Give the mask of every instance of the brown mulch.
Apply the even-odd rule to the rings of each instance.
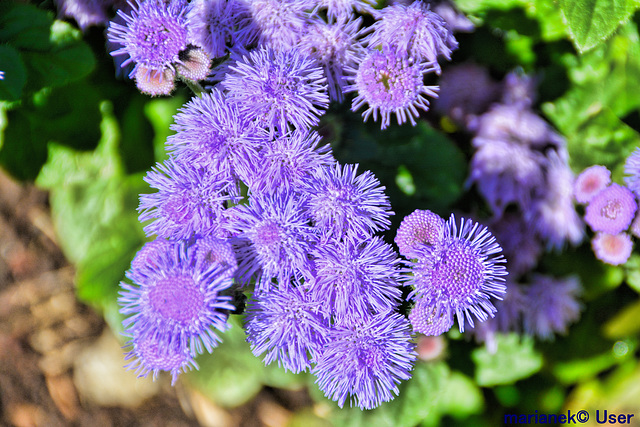
[[[310,404],[300,395],[283,396],[283,391],[263,391],[250,404],[231,410],[220,408],[197,393],[179,386],[174,388],[159,380],[151,396],[136,406],[99,404],[83,395],[74,378],[74,365],[78,356],[110,333],[102,317],[76,299],[74,292],[74,269],[65,259],[57,243],[49,212],[47,193],[29,185],[16,182],[0,171],[0,425],[15,426],[230,426],[285,426],[291,415],[290,407]]]

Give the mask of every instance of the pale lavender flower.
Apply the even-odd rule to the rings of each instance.
[[[345,92],[358,92],[353,101],[351,110],[356,111],[367,104],[367,108],[362,115],[365,121],[372,115],[375,122],[381,116],[381,128],[384,129],[389,126],[391,113],[395,113],[398,124],[402,124],[408,119],[412,125],[416,124],[415,118],[419,116],[418,107],[426,112],[429,108],[429,102],[426,96],[437,97],[437,86],[424,86],[423,81],[423,74],[435,70],[423,62],[416,62],[400,52],[388,46],[381,50],[369,50],[359,64],[357,70],[349,67],[344,68],[349,74],[346,80],[350,83],[345,88]]]
[[[112,5],[113,1],[109,0],[55,0],[54,2],[58,9],[58,15],[61,17],[70,17],[74,19],[83,32],[90,26],[102,25],[106,24],[109,20],[107,13],[108,8]]]
[[[401,277],[400,260],[390,245],[386,244],[381,238],[374,236],[362,240],[354,241],[349,240],[341,241],[332,240],[318,246],[314,252],[315,257],[315,280],[311,292],[326,315],[341,318],[348,316],[363,316],[368,313],[386,311],[397,306],[401,296],[400,283]]]
[[[372,409],[384,402],[392,400],[398,393],[398,382],[409,379],[416,356],[414,344],[411,340],[411,328],[405,317],[393,312],[384,312],[374,315],[356,317],[337,324],[330,332],[322,353],[312,371],[317,377],[317,384],[327,397],[337,402],[341,408],[349,398],[350,404],[364,409]]]
[[[209,353],[221,341],[214,330],[224,332],[228,327],[227,320],[229,310],[236,309],[230,303],[230,297],[221,294],[233,284],[231,280],[219,266],[196,262],[193,247],[189,247],[183,242],[170,245],[163,251],[156,254],[157,267],[140,269],[133,268],[126,272],[133,285],[123,282],[118,300],[121,307],[120,312],[128,317],[123,321],[125,333],[133,337],[146,338],[151,335],[154,341],[169,346],[167,350],[181,355],[188,348],[192,356],[202,353],[204,347]]]
[[[196,240],[194,245],[196,262],[201,264],[203,268],[218,267],[224,272],[222,274],[229,277],[233,277],[237,268],[237,262],[235,253],[232,245],[228,239],[223,239],[213,236],[209,236]]]
[[[427,61],[436,73],[440,75],[441,69],[437,60],[438,56],[443,56],[450,61],[452,51],[458,48],[458,44],[448,26],[442,17],[430,10],[429,6],[418,0],[407,7],[403,5],[386,6],[380,13],[380,19],[372,25],[373,32],[365,39],[371,48],[381,45],[390,45],[396,48],[403,55],[408,56],[417,62]]]
[[[328,96],[326,90],[326,79],[316,61],[302,55],[296,50],[277,52],[271,49],[263,48],[249,52],[249,55],[229,67],[231,71],[222,82],[223,87],[227,90],[232,101],[237,103],[241,114],[253,119],[272,130],[278,129],[281,134],[288,132],[289,124],[298,129],[308,129],[317,124],[328,105]]]
[[[616,234],[611,234],[600,232],[599,231],[592,240],[592,248],[594,253],[599,260],[611,265],[617,266],[626,263],[631,255],[633,247],[633,243],[629,234],[624,232]]]
[[[537,96],[536,90],[537,82],[535,78],[520,72],[512,71],[505,76],[503,83],[503,92],[501,102],[514,108],[524,109],[531,108],[535,101]]]
[[[541,275],[535,275],[525,292],[525,308],[523,312],[524,324],[524,330],[529,334],[534,335],[544,340],[552,339],[554,334],[565,334],[570,324],[578,320],[580,316],[581,305],[578,299],[582,292],[582,288],[579,279],[574,276],[559,278]]]
[[[584,219],[593,231],[611,234],[617,234],[628,229],[631,222],[634,218],[637,208],[637,204],[633,194],[629,189],[614,183],[602,190],[592,198],[586,208]]]
[[[352,17],[354,13],[354,10],[360,13],[373,14],[377,13],[373,7],[376,5],[376,0],[317,0],[317,5],[314,11],[316,12],[320,9],[326,9],[327,17],[331,20],[346,20]]]
[[[490,227],[503,248],[505,256],[507,259],[507,269],[511,278],[520,276],[528,272],[536,266],[543,252],[543,245],[535,230],[531,225],[521,214],[508,212],[498,219],[496,219],[491,223]]]
[[[258,29],[259,37],[259,44],[263,46],[267,46],[278,51],[290,50],[296,46],[305,29],[306,21],[308,17],[307,11],[312,9],[314,3],[309,0],[242,0],[248,5],[253,22]]]
[[[427,0],[434,12],[441,16],[453,32],[465,32],[469,33],[475,31],[475,25],[462,13],[457,10],[453,2],[446,0]]]
[[[624,181],[628,188],[635,193],[636,196],[640,198],[640,147],[634,150],[627,158],[625,164],[625,174],[628,176],[625,176]]]
[[[438,336],[450,330],[454,322],[452,312],[444,308],[437,301],[427,297],[419,298],[408,316],[414,331],[429,336]]]
[[[389,216],[393,214],[388,197],[384,194],[385,187],[381,186],[377,178],[369,170],[357,175],[358,165],[341,165],[337,163],[332,167],[321,168],[315,175],[305,180],[302,191],[308,195],[308,212],[315,226],[325,237],[333,239],[340,239],[344,236],[354,236],[360,239],[364,236],[388,229],[390,225]]]
[[[608,186],[611,182],[611,173],[605,166],[595,165],[585,169],[579,174],[574,183],[574,195],[576,200],[580,203],[587,203],[597,194]]]
[[[418,258],[425,248],[432,248],[441,242],[444,237],[445,221],[438,215],[428,210],[416,210],[405,217],[398,228],[395,239],[397,245],[400,253],[408,258]]]
[[[237,200],[237,188],[224,179],[223,175],[212,170],[178,161],[171,158],[163,163],[158,164],[148,172],[145,180],[151,187],[159,190],[155,193],[140,195],[139,218],[141,222],[153,220],[144,227],[145,233],[171,239],[188,239],[195,236],[223,235],[223,226],[226,221],[225,202],[229,200]]]
[[[263,293],[255,293],[253,299],[248,305],[246,319],[247,341],[251,344],[251,348],[254,355],[259,356],[265,353],[264,362],[268,365],[275,361],[286,370],[296,373],[307,370],[310,366],[311,361],[321,353],[329,328],[328,323],[318,309],[318,303],[312,299],[308,287],[299,284],[295,286],[284,286],[280,289],[273,289]]]

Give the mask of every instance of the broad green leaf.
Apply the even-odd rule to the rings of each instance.
[[[610,351],[591,358],[585,359],[578,359],[556,364],[553,370],[554,374],[562,384],[568,385],[583,381],[594,377],[599,373],[614,366],[618,361]]]
[[[0,45],[0,71],[4,71],[4,77],[0,81],[0,100],[15,101],[21,98],[23,88],[26,82],[26,70],[19,53],[16,49],[11,46],[5,45]]]
[[[640,333],[640,301],[635,301],[627,306],[619,312],[604,325],[602,330],[606,337],[612,339],[619,339]]]
[[[521,336],[513,333],[506,335],[500,335],[496,336],[497,348],[496,353],[491,353],[486,347],[478,348],[472,352],[472,358],[476,365],[475,379],[478,385],[489,387],[502,384],[510,384],[533,375],[542,367],[543,359],[541,354],[534,349],[534,342],[532,338],[527,336]]]
[[[47,158],[47,138],[38,131],[38,124],[33,115],[19,109],[6,111],[7,125],[2,135],[2,142],[0,145],[0,165],[11,174],[17,178],[23,180],[31,180],[35,179]]]
[[[638,6],[637,0],[560,0],[559,4],[567,23],[573,41],[577,49],[581,52],[591,49],[611,36],[618,27],[629,19]]]
[[[80,79],[88,75],[95,68],[95,59],[91,50],[88,45],[83,42],[76,42],[58,47],[54,47],[50,52],[23,52],[23,59],[28,70],[29,74],[29,86],[36,89],[43,87],[59,87]]]
[[[42,10],[31,4],[20,2],[4,1],[0,3],[0,43],[5,44],[9,44],[16,48],[37,51],[45,51],[49,50],[51,46],[50,39],[50,28],[53,21],[51,14]]]

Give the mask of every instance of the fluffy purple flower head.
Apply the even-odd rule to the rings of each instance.
[[[360,13],[364,13],[371,14],[375,13],[375,9],[373,8],[376,4],[376,0],[317,0],[317,6],[315,10],[322,9],[326,9],[326,13],[328,18],[333,21],[347,20],[353,16],[354,10],[358,11]]]
[[[592,198],[586,208],[584,219],[593,231],[611,234],[617,234],[627,229],[634,218],[637,208],[637,204],[633,194],[629,189],[614,183],[602,190]]]
[[[188,348],[180,345],[177,341],[168,341],[155,334],[147,334],[143,335],[135,335],[128,344],[132,345],[132,349],[125,355],[125,360],[134,359],[124,367],[135,371],[139,378],[146,377],[151,372],[155,381],[161,371],[166,371],[170,373],[172,378],[172,384],[174,386],[180,373],[199,368]]]
[[[384,402],[392,400],[399,391],[397,386],[400,381],[409,379],[411,370],[416,357],[415,346],[411,339],[411,328],[405,317],[393,312],[384,312],[378,314],[350,319],[336,325],[330,332],[322,354],[312,372],[316,375],[319,387],[327,397],[337,402],[341,408],[349,398],[351,406],[355,405],[363,409],[372,409]]]
[[[342,20],[332,23],[327,23],[319,19],[313,21],[307,28],[300,42],[299,49],[307,55],[315,59],[322,66],[327,79],[329,97],[331,101],[343,102],[343,94],[346,84],[344,71],[346,67],[354,68],[359,53],[363,48],[358,40],[362,18]]]
[[[576,200],[580,203],[587,203],[597,194],[608,186],[611,182],[611,173],[605,166],[595,165],[585,169],[579,174],[574,183],[574,195]]]
[[[421,0],[417,0],[409,6],[399,5],[387,6],[380,13],[381,17],[372,27],[373,31],[365,40],[372,47],[388,44],[398,49],[401,55],[408,56],[417,62],[428,62],[433,68],[436,73],[440,75],[441,69],[437,60],[437,56],[443,56],[450,61],[452,51],[458,48],[458,44],[448,26],[442,17],[430,10]]]
[[[154,269],[158,268],[163,253],[164,253],[172,247],[173,243],[163,238],[156,238],[155,240],[145,243],[141,249],[137,253],[131,264],[131,268],[135,270]]]
[[[634,192],[636,196],[640,198],[640,147],[630,154],[626,160],[625,165],[624,171],[627,176],[624,179],[625,183],[630,190]]]
[[[459,12],[451,1],[447,0],[428,0],[428,3],[432,6],[432,10],[443,18],[449,27],[454,32],[472,32],[475,30],[475,26],[463,13]]]
[[[416,273],[414,277],[415,293],[420,298],[428,298],[442,307],[438,309],[456,314],[461,332],[464,331],[465,319],[473,327],[472,315],[481,321],[493,316],[496,310],[489,297],[502,299],[502,295],[506,292],[505,279],[507,272],[504,265],[506,261],[501,253],[502,249],[488,229],[473,221],[461,218],[459,230],[453,214],[445,225],[444,240],[427,256],[425,261],[415,264]]]
[[[107,13],[107,8],[114,2],[107,0],[55,0],[54,2],[58,8],[58,14],[62,17],[69,17],[74,18],[80,28],[84,31],[90,26],[106,24],[109,20]]]
[[[171,239],[188,239],[195,236],[222,235],[225,223],[227,219],[225,211],[225,201],[237,200],[237,188],[226,181],[223,175],[196,165],[192,165],[171,158],[151,168],[144,180],[153,188],[158,189],[156,193],[140,195],[139,218],[141,222],[152,220],[144,229],[147,235],[156,235]]]
[[[304,199],[292,192],[265,193],[252,194],[248,205],[239,205],[234,210],[233,218],[238,231],[237,250],[239,261],[239,279],[246,283],[257,273],[257,290],[265,292],[269,290],[273,279],[277,279],[279,286],[286,286],[291,279],[311,270],[309,255],[311,251],[311,242],[315,242],[315,235],[309,221]]]
[[[269,364],[275,361],[286,370],[296,373],[307,370],[310,366],[311,361],[319,355],[326,340],[329,326],[324,318],[318,311],[318,303],[312,300],[308,289],[302,285],[296,286],[284,286],[280,289],[272,289],[267,292],[254,294],[254,299],[249,303],[246,320],[247,339],[255,356],[259,356],[266,352],[264,359],[265,364]]]
[[[300,130],[295,130],[285,135],[277,135],[273,140],[265,142],[264,146],[260,152],[259,157],[249,167],[250,169],[241,175],[250,177],[245,182],[252,191],[263,192],[261,191],[273,192],[277,189],[290,190],[298,190],[305,178],[319,169],[333,165],[335,161],[329,145],[318,146],[322,139],[316,131]]]
[[[150,335],[158,342],[179,354],[187,347],[193,356],[203,352],[203,346],[209,353],[221,342],[214,330],[225,331],[228,327],[227,321],[228,311],[236,309],[230,303],[230,297],[221,294],[232,285],[231,279],[217,266],[196,261],[193,247],[189,247],[183,242],[168,245],[165,250],[156,254],[158,267],[141,269],[131,268],[126,275],[134,284],[122,283],[118,301],[121,307],[120,312],[128,317],[123,322],[125,333],[135,337],[145,338]]]
[[[537,82],[535,78],[519,72],[512,71],[506,75],[503,84],[503,88],[502,103],[510,106],[514,108],[525,109],[532,107],[536,99],[537,94],[536,91]]]
[[[574,276],[560,279],[541,275],[533,276],[531,283],[528,287],[525,294],[525,308],[523,313],[524,321],[524,328],[527,333],[545,340],[553,338],[554,333],[566,333],[569,324],[578,320],[580,316],[581,307],[578,298],[583,291],[578,278]]]
[[[318,246],[314,253],[316,270],[314,283],[311,291],[326,315],[341,318],[348,316],[363,316],[368,313],[386,311],[397,306],[401,296],[400,282],[402,278],[399,259],[391,247],[380,238],[375,236],[356,241],[347,240],[341,241],[332,240]]]
[[[253,22],[257,26],[259,34],[259,45],[269,47],[279,51],[290,50],[296,46],[305,28],[306,22],[308,15],[306,11],[313,7],[313,3],[309,0],[243,0],[249,6]]]
[[[415,62],[404,54],[387,46],[382,50],[369,50],[359,64],[357,71],[349,66],[344,69],[351,74],[346,78],[350,84],[345,87],[345,92],[358,92],[354,99],[351,110],[356,111],[367,103],[368,107],[362,115],[365,121],[372,115],[375,122],[381,115],[381,128],[385,129],[389,125],[391,112],[395,114],[399,125],[408,120],[415,126],[415,118],[419,117],[418,107],[426,112],[429,108],[429,102],[425,96],[437,97],[437,86],[424,86],[423,81],[423,75],[434,69],[421,62]]]
[[[204,93],[199,97],[195,97],[181,108],[174,117],[175,123],[170,128],[178,133],[168,137],[166,144],[169,151],[182,162],[209,167],[218,170],[230,180],[238,177],[244,181],[247,179],[246,173],[258,159],[258,152],[265,140],[244,115],[240,114],[236,106],[229,102],[219,90],[214,89],[209,93]]]
[[[450,330],[454,323],[451,311],[445,309],[436,301],[426,297],[418,299],[415,305],[408,316],[414,331],[429,336],[438,336]]]
[[[248,4],[242,1],[232,0],[195,0],[190,3],[187,14],[190,36],[196,43],[203,47],[212,58],[216,58],[224,56],[228,47],[237,44],[246,45],[257,39],[258,29],[252,19]]]
[[[261,48],[251,52],[233,65],[229,67],[230,71],[222,83],[232,100],[237,103],[241,113],[272,130],[278,129],[282,135],[287,132],[289,123],[297,129],[308,129],[317,124],[328,105],[328,96],[326,90],[326,79],[316,61],[300,54],[297,50],[279,52],[266,48]]]
[[[360,239],[364,236],[388,229],[390,224],[389,216],[393,214],[388,198],[384,193],[385,187],[381,186],[377,178],[368,170],[358,176],[357,171],[358,165],[341,165],[337,162],[333,167],[322,168],[316,175],[307,179],[304,183],[303,190],[308,196],[308,211],[315,226],[326,238],[339,239],[345,236],[353,236]]]
[[[409,258],[418,258],[424,249],[433,247],[440,243],[444,237],[445,221],[438,215],[428,210],[417,210],[404,218],[398,228],[395,240],[401,254]]]
[[[186,49],[189,43],[185,11],[182,2],[175,2],[169,5],[159,0],[137,0],[128,16],[121,11],[118,11],[119,16],[124,19],[125,25],[112,21],[108,29],[107,36],[109,40],[122,46],[110,54],[114,56],[129,56],[120,66],[124,67],[131,63],[136,64],[129,77],[136,76],[137,69],[142,66],[149,73],[161,73],[168,69],[174,70],[174,64],[180,61],[179,56],[180,52]]]
[[[217,267],[223,270],[223,274],[229,277],[233,277],[237,268],[237,262],[235,253],[232,244],[226,239],[222,239],[210,236],[196,240],[195,245],[195,252],[196,262],[202,264],[202,268]]]
[[[616,235],[598,232],[592,240],[592,248],[597,258],[601,261],[614,266],[621,265],[627,262],[631,254],[633,247],[633,243],[630,235],[624,232],[616,234]]]

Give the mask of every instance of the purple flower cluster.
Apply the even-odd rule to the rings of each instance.
[[[605,166],[599,165],[590,166],[581,172],[575,181],[574,190],[575,199],[580,203],[586,205],[584,219],[595,234],[591,241],[593,251],[598,259],[610,265],[620,265],[625,263],[630,257],[633,247],[632,234],[638,237],[638,205],[637,201],[638,193],[637,181],[640,174],[640,150],[637,150],[628,157],[625,170],[628,175],[625,179],[626,187],[611,182],[611,172]]]

